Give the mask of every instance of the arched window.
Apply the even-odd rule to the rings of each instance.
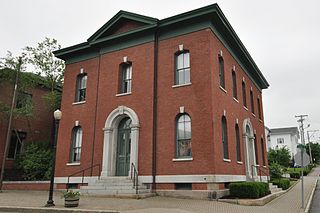
[[[254,142],[255,152],[256,164],[259,164],[258,151],[258,149],[257,144],[258,146],[257,141],[256,134],[254,134]]]
[[[262,161],[264,167],[266,165],[265,158],[265,147],[264,142],[262,137],[261,140],[261,145],[262,157]]]
[[[232,81],[233,85],[232,83],[233,87],[233,97],[236,99],[238,99],[237,94],[237,88],[236,75],[235,71],[232,71]]]
[[[222,56],[220,56],[218,57],[219,65],[219,74],[220,86],[225,89],[225,81],[224,66],[224,61]]]
[[[74,127],[72,131],[72,144],[71,148],[70,161],[73,162],[80,162],[81,153],[82,139],[82,128],[79,126],[75,127]]]
[[[119,83],[119,93],[130,93],[132,88],[132,63],[128,62],[129,63],[124,63],[120,64],[120,69],[119,78],[120,76]]]
[[[187,114],[181,114],[177,117],[176,124],[176,158],[187,158],[192,156],[191,141],[191,119],[189,115]]]
[[[250,91],[250,99],[251,107],[251,111],[254,115],[255,112],[254,107],[254,102],[253,93],[251,89]]]
[[[260,104],[260,100],[261,99],[257,98],[257,102],[258,112],[259,119],[262,119],[261,108]]]
[[[236,142],[236,151],[237,161],[239,161],[240,163],[241,159],[241,153],[240,140],[239,127],[237,123],[235,126]]]
[[[79,102],[84,101],[86,100],[86,96],[87,80],[87,74],[81,74],[77,76],[76,93],[76,95],[75,102]]]
[[[176,60],[175,75],[175,85],[178,85],[190,83],[190,55],[189,51],[181,51],[176,54],[175,55]]]
[[[227,122],[225,116],[222,116],[221,122],[222,136],[223,151],[223,155],[224,159],[229,159],[228,146],[228,144],[227,139],[228,141],[227,132]]]
[[[242,81],[242,90],[243,104],[246,108],[247,107],[246,94],[246,88],[245,83],[246,82]]]

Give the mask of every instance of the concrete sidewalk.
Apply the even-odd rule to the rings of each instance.
[[[301,207],[301,182],[293,187],[290,191],[272,201],[264,206],[244,206],[214,201],[181,199],[162,197],[153,197],[139,200],[131,199],[92,197],[82,196],[80,200],[80,204],[78,208],[67,209],[63,207],[63,199],[61,199],[62,192],[55,192],[54,199],[56,206],[53,208],[42,208],[46,203],[48,196],[48,192],[38,191],[5,191],[0,194],[0,211],[5,211],[24,212],[68,212],[68,210],[82,212],[110,212],[133,213],[145,213],[149,212],[156,213],[160,212],[175,213],[192,213],[190,212],[209,213],[217,212],[222,213],[251,213],[255,212],[264,213],[299,213],[304,211]],[[314,172],[305,178],[305,204],[307,204],[320,172],[320,168],[316,168]],[[19,209],[19,207],[29,207],[26,209]]]

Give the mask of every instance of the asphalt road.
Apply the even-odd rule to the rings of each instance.
[[[312,201],[310,213],[319,213],[320,211],[320,181],[318,178],[318,181],[314,196]]]

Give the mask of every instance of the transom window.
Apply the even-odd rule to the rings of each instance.
[[[80,74],[79,76],[78,74],[77,81],[77,85],[76,96],[76,100],[74,101],[79,102],[84,101],[86,100],[86,96],[87,80],[87,75],[85,74]]]
[[[132,63],[124,63],[120,65],[120,77],[121,75],[120,84],[120,93],[130,93],[132,88]]]
[[[177,54],[176,55],[176,63],[175,80],[175,84],[178,85],[190,83],[190,53],[187,51],[183,51],[185,52],[180,52]]]
[[[82,139],[82,128],[78,126],[79,127],[74,127],[72,131],[72,139],[71,156],[71,162],[80,162],[81,153]]]
[[[191,119],[189,115],[187,114],[182,114],[178,116],[176,123],[176,139],[176,158],[187,158],[192,156],[191,141]]]
[[[227,124],[226,117],[224,116],[222,116],[221,122],[222,136],[223,152],[223,158],[225,159],[229,159],[228,146],[228,144],[227,139],[228,141],[227,134]]]

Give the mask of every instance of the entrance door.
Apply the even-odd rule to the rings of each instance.
[[[129,175],[130,165],[130,154],[131,148],[130,150],[131,144],[131,131],[130,127],[131,123],[131,119],[127,117],[127,118],[122,119],[118,127],[117,149],[116,168],[116,176],[127,176]]]

